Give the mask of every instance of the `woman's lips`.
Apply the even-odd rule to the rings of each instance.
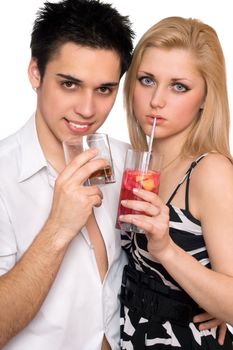
[[[148,124],[153,125],[154,117],[150,116],[146,116],[146,120]]]
[[[147,114],[146,119],[147,123],[151,125],[153,125],[154,118],[156,118],[156,125],[159,125],[163,123],[165,119],[160,116],[155,116],[157,117],[148,115]]]

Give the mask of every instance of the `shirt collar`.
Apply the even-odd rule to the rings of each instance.
[[[38,172],[40,170],[45,167],[47,167],[47,163],[44,155],[40,145],[37,133],[35,120],[35,116],[34,114],[20,131],[19,137],[20,147],[20,154],[21,160],[20,165],[20,169],[18,181],[21,182],[27,179]]]

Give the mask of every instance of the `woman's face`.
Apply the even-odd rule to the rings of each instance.
[[[203,106],[206,92],[205,82],[198,70],[195,58],[188,50],[180,49],[165,49],[150,47],[144,53],[137,75],[136,83],[133,95],[133,107],[134,113],[142,128],[146,135],[150,135],[154,117],[157,119],[155,134],[156,138],[185,137],[188,133],[193,124],[200,114],[200,110]]]

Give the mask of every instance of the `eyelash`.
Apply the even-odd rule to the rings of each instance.
[[[154,82],[153,79],[147,76],[140,76],[142,77],[138,77],[139,82],[144,86],[151,86],[151,84],[149,84],[145,83],[145,80],[148,80],[153,83],[154,86]]]
[[[78,88],[79,84],[75,82],[71,81],[61,81],[61,87],[62,85],[65,89],[70,90],[74,90],[77,86]],[[97,88],[97,91],[101,93],[99,94],[106,95],[110,95],[112,93],[113,89],[109,87],[105,86],[107,87],[102,86],[102,87]],[[105,91],[102,91],[103,90]]]
[[[78,85],[74,82],[72,81],[61,81],[61,86],[65,87],[67,89],[71,90]]]
[[[178,86],[182,88],[184,90],[179,90],[175,89],[176,92],[180,93],[184,93],[190,90],[187,85],[183,84],[184,83],[174,82],[172,85],[172,87],[174,87]]]
[[[151,77],[147,76],[140,76],[142,77],[138,77],[139,82],[144,86],[148,87],[149,85],[149,87],[156,84],[156,83]],[[190,90],[187,85],[183,84],[184,83],[175,82],[171,84],[171,87],[178,87],[176,86],[182,87],[183,90],[175,89],[175,92],[182,93],[186,92]],[[150,82],[149,84],[144,82],[146,81],[146,80]]]
[[[113,89],[109,87],[106,86],[105,88],[104,86],[99,88],[98,87],[98,91],[100,91],[100,93],[104,95],[108,95],[112,93]],[[104,89],[105,91],[104,92],[100,90]]]

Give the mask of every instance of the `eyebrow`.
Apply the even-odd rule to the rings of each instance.
[[[68,80],[74,83],[80,84],[84,82],[83,81],[70,75],[59,73],[57,74],[56,75],[60,77]],[[119,86],[119,82],[108,82],[100,84],[100,87],[107,87],[105,86],[111,87],[115,87]]]
[[[153,77],[155,76],[151,73],[144,71],[139,71],[138,74],[142,74],[152,77]]]
[[[184,80],[189,81],[191,80],[189,78],[181,77],[176,77],[171,79],[172,82],[180,81]],[[151,73],[144,71],[139,71],[138,74],[144,74],[153,78],[155,78],[155,76]]]
[[[191,80],[189,78],[185,78],[179,77],[181,78],[173,78],[172,77],[171,82],[174,83],[181,81],[188,81],[186,82],[191,83]],[[138,74],[143,74],[151,78],[156,79],[156,76],[155,78],[154,74],[147,72],[143,71],[139,71]]]
[[[181,77],[183,76],[179,77],[176,77],[171,79],[172,81],[183,80],[191,80],[189,78],[185,77]]]

